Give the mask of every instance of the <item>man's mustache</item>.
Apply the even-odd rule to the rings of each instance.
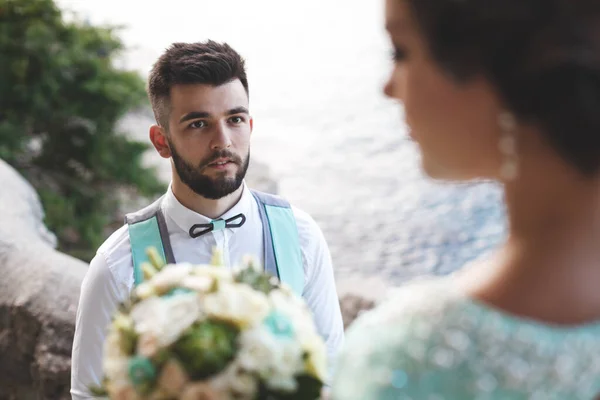
[[[210,164],[221,158],[228,158],[232,162],[240,165],[242,161],[240,157],[230,151],[225,150],[221,150],[213,153],[210,157],[200,163],[199,168],[205,168]]]

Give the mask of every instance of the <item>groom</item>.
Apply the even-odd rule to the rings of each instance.
[[[161,157],[171,159],[172,179],[166,194],[154,204],[127,217],[125,225],[110,236],[98,250],[83,281],[77,317],[72,358],[71,393],[74,399],[91,398],[88,387],[100,383],[102,376],[103,343],[109,322],[119,303],[127,298],[132,288],[143,280],[140,265],[146,260],[145,249],[150,245],[155,246],[168,262],[208,263],[214,247],[221,251],[225,263],[230,266],[240,264],[244,255],[252,255],[270,272],[278,277],[304,298],[313,313],[318,330],[326,342],[330,360],[343,342],[343,326],[329,251],[321,230],[308,214],[290,205],[282,198],[250,190],[244,182],[250,155],[250,141],[253,125],[249,112],[248,84],[243,59],[228,45],[209,41],[204,43],[175,43],[158,60],[150,73],[148,91],[157,124],[150,128],[150,140]]]

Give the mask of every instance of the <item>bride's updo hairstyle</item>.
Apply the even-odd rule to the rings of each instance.
[[[411,8],[416,24],[427,42],[433,58],[449,76],[458,81],[464,82],[475,76],[484,76],[496,89],[507,107],[520,122],[538,126],[548,142],[563,159],[574,166],[582,174],[589,177],[596,176],[600,168],[600,0],[397,0],[407,2]]]

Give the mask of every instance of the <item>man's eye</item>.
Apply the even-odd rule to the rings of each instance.
[[[197,128],[202,128],[206,126],[206,123],[203,121],[195,121],[189,125],[190,128],[199,129]]]
[[[244,122],[244,120],[243,118],[238,116],[239,117],[232,117],[230,120],[231,122],[235,124],[239,124],[243,122]]]

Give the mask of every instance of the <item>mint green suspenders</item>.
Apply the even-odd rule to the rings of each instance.
[[[283,282],[290,286],[297,295],[301,296],[304,288],[304,270],[296,223],[291,206],[287,201],[277,196],[256,191],[251,191],[259,207],[260,216],[263,227],[263,234],[265,269],[269,273],[277,277]],[[135,213],[127,215],[125,219],[128,226],[132,254],[135,286],[143,281],[143,276],[141,264],[147,261],[146,248],[155,247],[165,262],[171,264],[176,262],[172,249],[164,217],[160,208],[162,198],[151,205]],[[213,229],[222,228],[223,223],[219,225],[217,219]]]

